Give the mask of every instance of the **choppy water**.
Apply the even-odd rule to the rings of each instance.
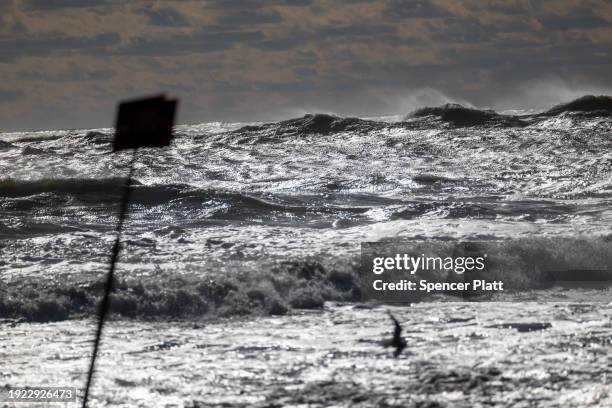
[[[594,407],[610,398],[609,371],[594,356],[610,348],[609,304],[585,320],[559,316],[555,305],[516,305],[489,310],[484,305],[460,305],[483,324],[472,329],[421,327],[419,321],[453,312],[455,306],[430,303],[412,317],[410,310],[398,311],[428,339],[412,339],[423,344],[404,365],[375,357],[385,352],[368,342],[383,332],[389,322],[359,309],[361,295],[356,280],[360,242],[390,239],[439,239],[484,240],[512,238],[526,247],[543,238],[564,239],[563,251],[580,253],[581,257],[599,256],[612,235],[612,116],[609,99],[584,103],[521,118],[449,106],[421,111],[399,121],[348,119],[317,115],[271,124],[215,123],[177,126],[175,143],[168,149],[139,151],[113,310],[124,317],[168,320],[152,332],[152,324],[128,320],[111,329],[113,350],[126,362],[150,340],[152,345],[172,339],[178,346],[154,348],[137,359],[147,365],[116,379],[109,373],[102,382],[114,405],[127,387],[132,402],[186,404],[226,390],[230,403],[262,403],[271,392],[279,403],[300,403],[274,383],[305,393],[327,380],[329,394],[320,394],[320,402],[341,400],[346,393],[364,397],[363,406],[396,394],[398,404],[432,400],[400,393],[403,386],[434,384],[423,394],[445,394],[434,401],[471,405],[497,400],[480,385],[494,383],[507,401],[536,401],[542,391],[544,406],[573,405],[586,389]],[[107,266],[129,153],[110,154],[111,129],[0,133],[0,317],[44,322],[92,315]],[[44,331],[60,357],[45,364],[49,372],[65,366],[76,382],[84,369],[82,355],[89,320],[47,324],[4,325],[2,344],[29,338],[34,345]],[[552,322],[553,331],[513,336],[510,345],[501,345],[506,336],[480,326],[509,320],[514,309],[516,318]],[[587,320],[597,340],[576,343],[594,345],[580,375],[567,371],[569,343]],[[0,375],[9,383],[42,379],[32,372],[33,357],[18,357],[14,351],[3,351],[14,363]],[[167,319],[199,319],[250,316],[209,324],[224,342],[207,332],[200,348],[200,333]],[[148,370],[174,370],[179,382],[164,392],[153,374],[143,377]],[[475,359],[481,373],[465,362],[477,343],[493,349]],[[321,309],[327,301],[351,302],[351,308],[328,303],[328,312],[300,315],[297,309]],[[318,333],[324,346],[311,345],[299,336],[311,329]],[[474,381],[479,394],[472,399],[462,394],[464,381]],[[64,364],[63,349],[73,343],[75,361]],[[133,349],[120,348],[121,339],[143,338]],[[556,362],[527,362],[545,351]],[[243,390],[260,389],[251,396],[232,393],[235,382]],[[239,350],[224,337],[237,338],[252,350]],[[317,363],[308,361],[308,347],[316,348]],[[197,374],[198,361],[216,368]],[[551,394],[563,387],[569,387],[561,400]],[[277,336],[295,331],[295,337],[274,341]],[[524,351],[523,361],[514,361],[513,352]],[[562,379],[550,386],[552,371]],[[248,339],[244,323],[257,334]],[[199,359],[187,363],[182,352]],[[226,367],[222,356],[232,355]],[[350,373],[373,371],[360,377]],[[238,369],[244,360],[250,368]]]
[[[611,358],[612,310],[610,305],[558,305],[530,303],[515,304],[451,303],[421,303],[408,308],[391,308],[406,328],[407,350],[397,359],[379,344],[392,329],[384,308],[364,309],[330,303],[323,311],[252,319],[225,320],[204,324],[177,322],[144,323],[139,321],[115,321],[108,325],[93,395],[93,406],[142,407],[263,407],[278,406],[341,407],[496,406],[565,407],[604,407],[612,405]],[[48,384],[82,387],[90,350],[91,320],[77,320],[46,324],[19,324],[0,331],[0,357],[12,364],[1,366],[0,375],[9,384]],[[553,326],[543,331],[523,332],[513,327],[503,328],[499,324],[508,323],[551,322]]]
[[[119,311],[125,314],[174,315],[233,314],[261,310],[280,310],[303,303],[321,304],[323,300],[358,300],[353,278],[360,242],[394,238],[420,239],[433,238],[475,239],[565,237],[607,237],[612,231],[612,152],[610,100],[604,99],[580,107],[581,113],[560,109],[537,115],[518,117],[451,106],[417,112],[400,122],[336,118],[321,114],[277,123],[248,125],[217,123],[177,127],[175,143],[167,150],[139,150],[120,274],[124,291]],[[25,288],[4,301],[4,316],[38,315],[37,304],[45,301],[58,302],[58,319],[90,309],[96,282],[105,272],[129,153],[109,154],[111,129],[2,134],[0,194],[1,237],[0,277],[14,288]],[[180,299],[192,299],[184,306]]]

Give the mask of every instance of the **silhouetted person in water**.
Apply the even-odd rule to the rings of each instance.
[[[388,314],[393,321],[394,325],[394,331],[393,338],[384,342],[384,347],[395,347],[394,356],[397,358],[407,346],[406,340],[401,336],[402,328],[397,319],[390,313]]]

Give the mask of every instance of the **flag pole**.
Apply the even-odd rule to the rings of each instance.
[[[110,294],[113,289],[115,267],[120,250],[120,243],[123,226],[127,213],[135,161],[137,156],[137,148],[134,148],[131,159],[129,163],[129,172],[123,190],[123,194],[119,214],[119,220],[116,229],[116,235],[111,257],[110,265],[107,277],[102,300],[99,310],[98,324],[93,349],[82,406],[82,408],[86,408],[95,369],[95,365],[102,334],[104,323],[109,309],[110,299]]]

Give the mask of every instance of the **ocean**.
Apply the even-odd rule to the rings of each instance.
[[[517,115],[451,105],[418,110],[404,117],[344,118],[322,113],[274,123],[210,123],[176,126],[173,146],[165,149],[140,149],[137,154],[128,219],[125,226],[113,298],[93,393],[93,406],[439,406],[474,406],[494,404],[525,406],[603,406],[611,404],[612,297],[597,290],[598,302],[576,302],[551,287],[480,304],[450,298],[400,305],[372,302],[364,296],[359,277],[360,251],[363,242],[447,240],[512,242],[515,252],[554,242],[553,257],[588,266],[594,260],[612,270],[612,126],[612,99],[605,97],[586,97],[541,112]],[[108,266],[121,194],[131,152],[111,153],[112,128],[0,133],[0,360],[0,385],[59,385],[83,388],[94,328],[94,316]],[[379,342],[392,332],[389,309],[401,320],[409,347],[397,360]],[[511,270],[528,287],[537,287],[539,277],[525,271]],[[521,331],[521,324],[537,324],[537,331]]]

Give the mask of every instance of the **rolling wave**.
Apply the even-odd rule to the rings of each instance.
[[[601,116],[612,117],[612,97],[602,95],[600,96],[586,95],[567,103],[559,104],[544,112],[543,115],[548,116],[556,116],[565,113],[577,113],[588,114],[592,116]]]
[[[375,194],[352,193],[343,191],[328,192],[328,186],[323,186],[326,195],[313,194],[309,195],[246,193],[213,189],[201,189],[179,184],[145,185],[134,179],[129,202],[140,207],[134,211],[148,211],[159,205],[175,214],[186,214],[181,217],[201,218],[192,212],[200,213],[209,219],[228,220],[240,219],[246,222],[254,218],[261,222],[286,223],[298,216],[302,223],[306,218],[314,221],[341,216],[346,225],[378,222],[385,220],[397,220],[436,216],[448,219],[493,219],[501,217],[519,217],[526,220],[545,220],[558,221],[565,217],[570,217],[579,209],[575,205],[556,203],[552,201],[509,201],[487,196],[453,200],[383,198]],[[6,179],[0,181],[0,208],[4,211],[25,212],[35,214],[66,216],[66,205],[78,206],[81,215],[89,213],[98,217],[113,214],[120,199],[125,182],[125,178],[77,179],[44,179],[35,181]],[[437,189],[468,183],[464,180],[453,179],[439,175],[424,173],[413,176],[414,181],[424,188]],[[590,210],[597,211],[597,207],[590,206]],[[24,229],[30,223],[22,223]]]
[[[344,132],[365,133],[383,130],[404,129],[421,129],[434,128],[442,124],[455,128],[477,127],[488,128],[503,128],[524,127],[536,124],[545,120],[550,117],[571,113],[579,113],[589,117],[595,116],[612,117],[612,98],[608,96],[594,96],[588,95],[570,102],[558,105],[540,114],[524,115],[511,115],[501,114],[491,109],[478,109],[457,104],[447,104],[435,107],[424,107],[416,110],[405,116],[402,122],[385,122],[348,117],[345,118],[327,114],[308,114],[302,117],[278,122],[245,126],[228,133],[232,135],[252,135],[267,136],[259,141],[267,141],[289,137],[303,135],[315,134],[324,136]]]
[[[520,286],[534,287],[550,278],[592,270],[589,259],[610,265],[610,240],[570,238],[550,244],[532,235],[609,234],[610,206],[610,97],[585,97],[539,114],[515,116],[453,105],[420,109],[401,122],[388,122],[319,114],[278,122],[245,126],[235,130],[240,124],[184,126],[171,149],[142,152],[132,190],[130,216],[125,235],[132,241],[129,261],[135,270],[150,270],[152,259],[170,269],[138,279],[117,281],[113,311],[124,316],[151,318],[215,317],[257,313],[281,314],[297,308],[320,308],[326,300],[366,302],[360,290],[358,259],[354,256],[362,237],[397,237],[519,236],[532,238],[513,241],[495,252],[506,267],[498,271]],[[124,174],[124,156],[103,153],[110,145],[111,131],[101,130],[10,134],[0,147],[3,162],[11,164],[0,181],[0,250],[10,249],[13,258],[0,259],[0,273],[11,278],[11,287],[0,287],[0,316],[38,321],[59,320],[93,313],[101,292],[100,285],[90,277],[106,259],[106,243],[112,232],[125,178],[110,176]],[[512,260],[542,257],[539,270],[526,270]],[[210,268],[206,263],[229,260],[226,269]]]
[[[447,104],[439,107],[425,107],[414,111],[407,116],[406,119],[421,118],[433,118],[456,127],[470,127],[475,126],[498,127],[523,127],[529,124],[516,116],[500,114],[492,110],[482,110],[473,108],[469,108],[456,104]]]
[[[49,178],[37,180],[20,180],[8,178],[0,181],[0,196],[9,197],[21,197],[41,194],[46,193],[63,193],[79,195],[95,193],[102,196],[110,194],[114,195],[120,193],[122,187],[125,183],[125,179],[121,178],[106,178],[100,179],[78,178],[71,178],[59,179]],[[133,185],[140,185],[139,181],[134,181]]]
[[[313,258],[274,262],[247,273],[237,271],[235,275],[220,275],[212,279],[207,275],[175,275],[170,271],[159,270],[155,275],[138,278],[126,278],[115,282],[111,312],[126,317],[152,319],[159,318],[194,318],[262,314],[284,314],[294,309],[321,309],[326,301],[343,301],[362,302],[368,300],[363,289],[362,271],[358,259],[353,257],[335,259]],[[543,290],[565,282],[594,282],[608,286],[612,283],[612,237],[595,238],[522,238],[504,242],[494,241],[478,243],[469,247],[469,251],[485,252],[498,265],[485,276],[470,275],[470,279],[502,279],[511,290],[505,301],[512,301],[514,292],[520,295],[521,291]],[[86,283],[62,280],[51,284],[47,282],[15,282],[0,293],[0,318],[23,319],[31,321],[52,321],[78,317],[94,313],[103,289],[103,280]],[[456,242],[423,241],[410,244],[420,252],[430,253],[455,247]],[[442,281],[449,279],[447,274],[443,275],[432,273],[427,280]],[[423,295],[421,301],[434,300]],[[385,245],[395,245],[391,240]],[[463,297],[465,293],[452,295]]]
[[[6,141],[4,141],[0,140],[0,149],[7,149],[14,148],[14,145]]]

